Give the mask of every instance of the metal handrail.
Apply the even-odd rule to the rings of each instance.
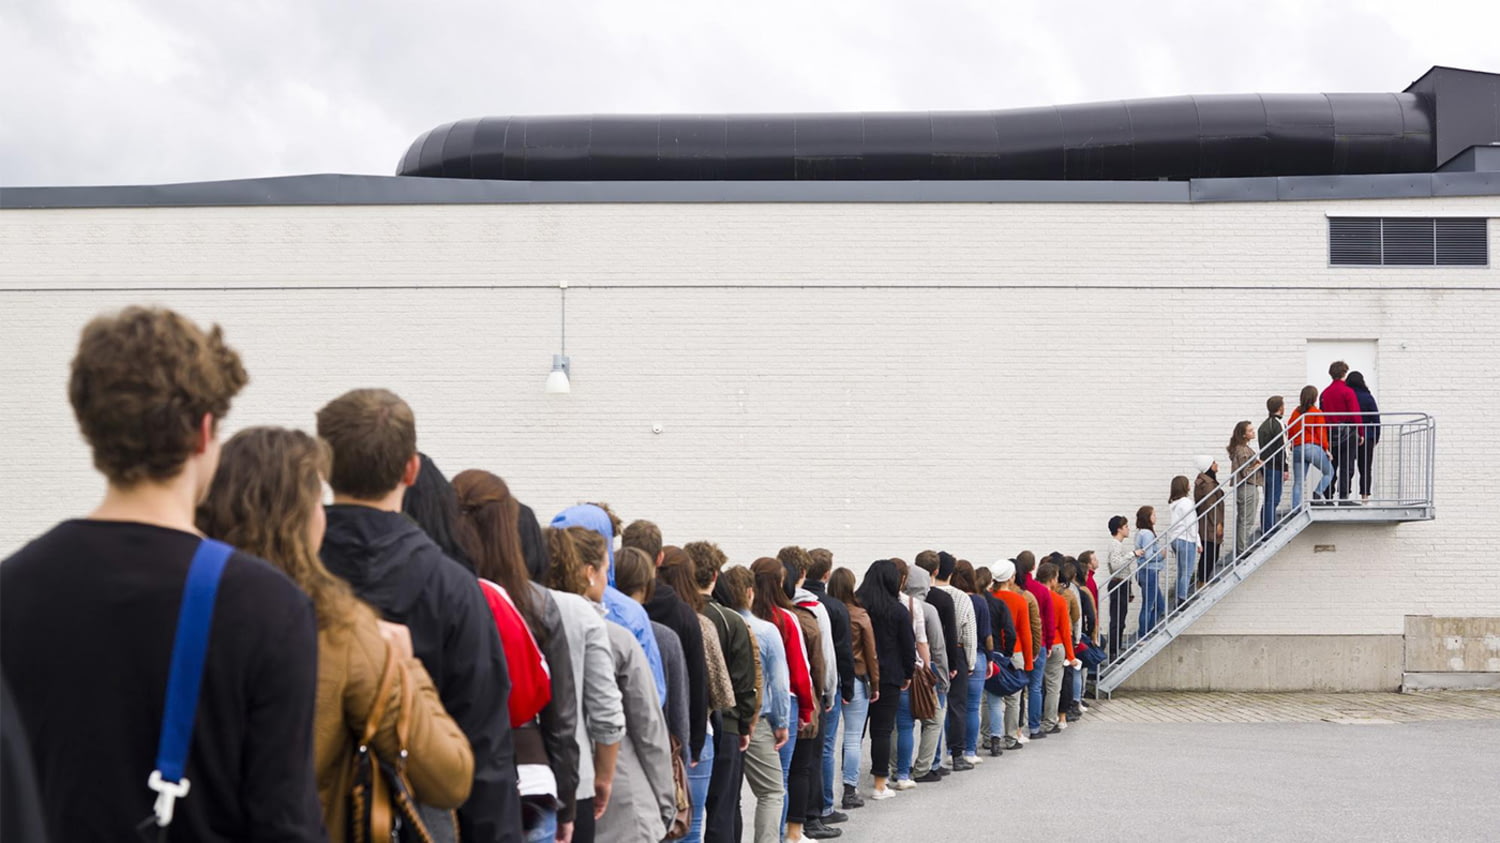
[[[1195,570],[1190,576],[1188,598],[1179,601],[1176,581],[1167,581],[1170,536],[1185,532],[1161,517],[1167,508],[1159,507],[1155,541],[1121,573],[1113,573],[1105,586],[1110,600],[1125,599],[1131,590],[1137,590],[1135,624],[1127,601],[1123,630],[1113,629],[1113,613],[1099,612],[1101,632],[1123,633],[1124,641],[1110,641],[1111,658],[1097,672],[1101,681],[1123,669],[1135,671],[1129,656],[1165,638],[1175,638],[1186,625],[1177,622],[1191,606],[1190,618],[1195,620],[1207,607],[1193,605],[1194,597],[1207,592],[1216,602],[1228,589],[1213,587],[1227,579],[1241,579],[1262,561],[1273,536],[1278,538],[1273,554],[1288,537],[1279,534],[1306,512],[1314,519],[1335,517],[1335,513],[1359,514],[1363,520],[1377,520],[1385,512],[1398,519],[1413,510],[1432,511],[1436,422],[1430,414],[1413,412],[1381,412],[1376,421],[1361,413],[1358,419],[1308,424],[1299,418],[1295,427],[1284,421],[1283,432],[1256,453],[1256,458],[1224,477],[1205,500],[1219,496],[1223,513],[1216,518],[1214,505],[1199,513],[1195,500],[1196,524],[1203,551],[1209,549],[1203,537],[1223,531],[1215,563],[1200,581]],[[1354,461],[1346,476],[1353,502],[1315,500],[1307,487],[1294,496],[1292,486],[1300,474],[1304,485],[1321,473],[1314,454],[1289,446],[1321,439],[1338,451],[1328,456]],[[1264,530],[1264,500],[1259,495],[1254,535],[1239,541],[1238,497],[1245,486],[1260,488],[1264,484],[1285,483],[1279,506]],[[1160,616],[1140,635],[1139,612],[1148,610],[1145,584],[1152,575],[1159,577],[1157,590],[1163,606]],[[1273,482],[1263,464],[1283,455],[1287,479]],[[1362,452],[1360,436],[1379,441]],[[1328,491],[1337,494],[1339,479],[1336,471]],[[1367,501],[1355,492],[1370,491]],[[1358,485],[1352,480],[1365,469]],[[1298,519],[1298,531],[1308,519]]]

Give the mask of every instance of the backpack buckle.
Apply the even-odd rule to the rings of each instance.
[[[185,776],[178,782],[165,781],[160,770],[153,770],[148,780],[148,787],[158,794],[153,808],[157,826],[164,828],[170,825],[173,818],[175,801],[187,795],[190,788],[190,782]]]

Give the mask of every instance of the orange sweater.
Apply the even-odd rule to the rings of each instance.
[[[1304,415],[1298,409],[1292,412],[1287,428],[1289,441],[1293,447],[1308,444],[1318,445],[1326,450],[1329,448],[1325,416],[1314,406]]]
[[[1017,645],[1014,652],[1022,652],[1026,671],[1033,669],[1034,653],[1028,607],[1025,597],[1020,593],[1003,588],[992,592],[994,596],[1002,601],[1011,614],[1016,631]]]
[[[1054,590],[1051,594],[1054,608],[1055,626],[1048,634],[1049,646],[1060,643],[1064,646],[1067,660],[1073,660],[1075,656],[1072,641],[1072,630],[1069,607],[1066,597]],[[1054,640],[1055,635],[1061,640]]]

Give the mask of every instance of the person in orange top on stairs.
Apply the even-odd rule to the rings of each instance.
[[[1030,618],[1032,611],[1024,594],[1018,590],[1015,584],[1015,564],[1007,559],[994,564],[993,576],[994,580],[992,595],[1001,601],[1012,617],[1016,633],[1016,642],[1010,653],[1003,654],[1010,657],[1013,666],[1028,671],[1034,667],[1034,646]],[[1018,749],[1023,746],[1017,737],[1020,729],[1020,709],[1023,689],[1003,698],[1004,714],[1004,731],[1001,740],[1004,749]]]
[[[1058,713],[1064,666],[1080,667],[1081,663],[1076,658],[1073,650],[1071,624],[1067,600],[1059,591],[1059,567],[1055,562],[1046,561],[1037,568],[1037,581],[1048,590],[1052,602],[1051,625],[1045,630],[1047,654],[1044,682],[1044,699],[1042,717],[1043,734],[1053,734],[1061,731],[1058,718]]]
[[[1303,388],[1299,397],[1299,406],[1291,414],[1287,429],[1293,461],[1292,509],[1296,510],[1301,505],[1308,465],[1315,467],[1320,471],[1320,478],[1313,497],[1315,501],[1323,500],[1334,478],[1334,469],[1328,451],[1329,445],[1328,426],[1326,418],[1316,405],[1318,394],[1316,386],[1308,385]]]

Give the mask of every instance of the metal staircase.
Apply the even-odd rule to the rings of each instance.
[[[1095,697],[1111,694],[1249,576],[1314,523],[1386,524],[1434,519],[1433,464],[1436,431],[1433,417],[1418,413],[1381,413],[1378,421],[1358,424],[1366,440],[1377,439],[1369,458],[1370,496],[1361,502],[1359,479],[1353,481],[1350,498],[1358,503],[1311,499],[1318,469],[1306,467],[1305,493],[1292,505],[1294,479],[1286,481],[1280,506],[1269,531],[1260,532],[1261,516],[1258,512],[1256,534],[1248,538],[1241,552],[1236,553],[1236,501],[1240,489],[1252,484],[1262,470],[1253,462],[1230,474],[1217,489],[1225,496],[1222,549],[1216,570],[1185,601],[1177,602],[1172,566],[1158,572],[1146,566],[1153,553],[1166,553],[1166,538],[1175,532],[1165,517],[1158,522],[1158,543],[1132,564],[1126,580],[1135,592],[1137,611],[1127,614],[1122,648],[1099,669],[1094,686]],[[1288,443],[1340,433],[1336,425],[1296,425],[1261,451],[1262,460],[1279,449],[1287,455],[1287,469],[1297,469],[1296,448],[1288,450]],[[1161,577],[1160,588],[1166,607],[1159,621],[1142,635],[1138,633],[1138,611],[1144,607],[1143,579],[1154,575]],[[1216,525],[1211,509],[1198,516],[1199,536],[1213,535]],[[1113,581],[1107,586],[1108,600],[1127,599],[1125,583]],[[1346,459],[1358,459],[1356,448],[1343,451]],[[1337,492],[1336,482],[1327,488],[1330,495]],[[1100,612],[1101,628],[1106,621]]]

